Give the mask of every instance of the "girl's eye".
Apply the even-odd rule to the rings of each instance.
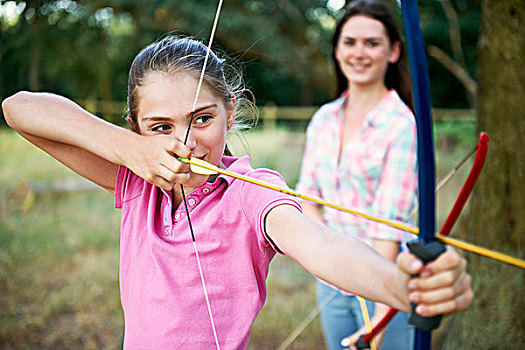
[[[204,125],[210,122],[213,118],[212,116],[208,115],[202,115],[195,117],[194,122],[195,124],[200,125]]]
[[[345,45],[350,46],[354,45],[355,44],[355,40],[351,39],[346,39],[344,42]]]
[[[162,125],[158,125],[152,128],[152,131],[161,132],[169,131],[171,128],[171,126],[167,124],[160,124]]]
[[[369,47],[375,47],[379,45],[380,43],[377,41],[368,41],[367,44]]]

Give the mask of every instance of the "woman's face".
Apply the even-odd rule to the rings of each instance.
[[[160,134],[169,135],[184,143],[197,88],[198,80],[188,73],[181,72],[169,73],[155,71],[147,74],[143,85],[140,89],[139,94],[137,125],[140,133],[144,135],[155,135]],[[190,131],[186,144],[191,149],[191,156],[202,159],[214,165],[218,165],[224,152],[227,128],[233,124],[235,118],[235,114],[232,106],[228,109],[221,97],[204,83],[201,88],[196,106]],[[208,175],[200,175],[192,173],[190,180],[185,186],[192,187],[197,187],[201,185],[208,179]]]
[[[379,21],[363,15],[357,15],[352,17],[342,26],[335,52],[337,60],[344,75],[351,84],[364,85],[384,84],[384,80],[387,68],[389,63],[394,63],[399,59],[400,49],[400,43],[396,42],[392,45],[389,40],[386,30],[383,24]]]

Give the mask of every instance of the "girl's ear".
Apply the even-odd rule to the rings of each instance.
[[[227,110],[228,114],[227,121],[226,126],[227,124],[227,131],[231,128],[234,123],[236,115],[236,106],[237,108],[236,102],[236,98],[234,94],[232,94],[230,99],[230,103],[228,103]]]
[[[401,51],[401,42],[399,41],[395,41],[392,45],[392,46],[388,60],[388,62],[393,64],[397,62],[399,59]]]

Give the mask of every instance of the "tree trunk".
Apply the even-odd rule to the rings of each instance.
[[[479,46],[478,73],[478,94],[477,105],[479,130],[488,132],[490,137],[489,151],[485,168],[473,194],[471,212],[469,216],[467,239],[476,244],[522,258],[525,252],[525,105],[525,2],[521,0],[484,0],[483,5],[483,16],[482,31]],[[521,349],[525,348],[525,270],[492,260],[468,254],[474,289],[476,297],[470,309],[454,319],[452,330],[447,340],[445,349]]]

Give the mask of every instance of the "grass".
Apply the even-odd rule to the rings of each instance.
[[[81,184],[83,180],[9,130],[0,130],[0,289],[0,349],[20,349],[93,348],[116,349],[122,347],[123,321],[119,298],[118,273],[119,243],[119,211],[114,209],[112,196],[103,190],[88,190],[69,192],[49,191],[56,183],[72,180]],[[252,328],[251,349],[275,349],[314,307],[314,279],[296,263],[280,255],[272,264],[268,281],[268,301]],[[271,132],[255,131],[247,137],[253,164],[278,170],[292,187],[297,180],[304,140],[304,134],[278,129]],[[438,126],[436,134],[439,173],[443,174],[476,142],[473,136],[473,125],[464,124],[463,129]],[[324,345],[317,318],[292,345],[290,349],[320,349]],[[448,212],[450,200],[455,196],[464,176],[460,174],[444,190],[438,198],[441,212]],[[230,144],[238,155],[247,152],[239,141],[231,140]]]

